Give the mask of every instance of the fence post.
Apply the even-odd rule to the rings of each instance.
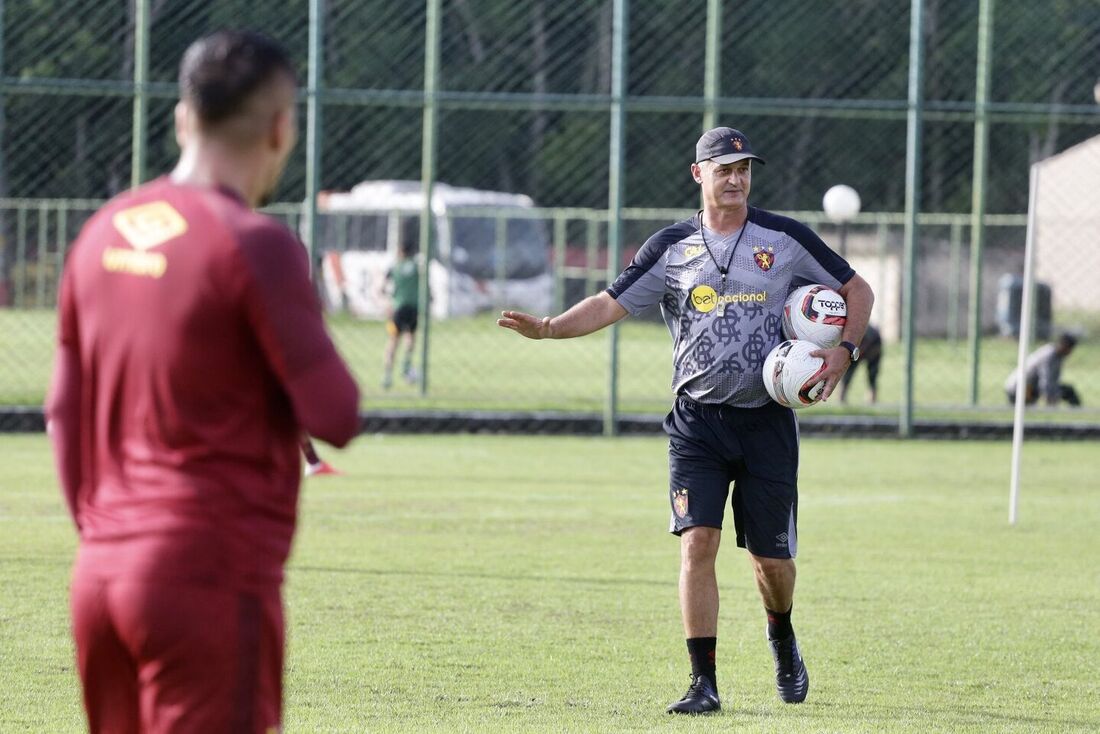
[[[585,291],[589,296],[595,291],[599,277],[597,268],[599,243],[599,222],[597,212],[590,212],[586,225],[586,269]]]
[[[959,301],[961,258],[961,240],[962,226],[961,222],[953,220],[950,226],[949,274],[947,303],[948,311],[947,336],[953,347],[958,340],[959,330]]]
[[[721,37],[723,0],[708,0],[707,7],[706,39],[704,77],[704,96],[705,108],[703,120],[703,131],[716,127],[718,123],[718,100],[721,94]]]
[[[505,292],[505,284],[508,277],[507,272],[507,227],[508,219],[497,212],[495,216],[494,247],[494,277],[496,281],[496,287],[501,297]]]
[[[428,388],[429,348],[430,342],[430,270],[434,248],[434,221],[432,203],[436,165],[437,145],[436,134],[438,125],[437,94],[439,79],[439,59],[441,38],[442,0],[426,0],[426,12],[424,78],[422,126],[422,154],[421,187],[424,197],[420,220],[419,239],[422,256],[422,268],[420,274],[418,311],[420,316],[419,338],[420,356],[419,389],[421,395],[426,395]]]
[[[27,210],[25,206],[20,206],[16,213],[16,252],[14,286],[15,295],[13,305],[22,308],[26,308],[25,292],[26,284]]]
[[[57,215],[57,221],[58,243],[55,255],[56,259],[55,284],[54,293],[55,297],[59,294],[60,288],[60,281],[69,242],[68,235],[68,205],[63,203],[58,206]],[[50,305],[56,305],[56,300]]]
[[[3,301],[13,297],[8,289],[10,285],[9,275],[13,272],[10,250],[10,236],[11,231],[9,211],[0,211],[0,306],[9,305]],[[6,148],[3,142],[7,140],[6,129],[6,90],[0,90],[0,198],[6,198],[8,194],[7,185],[8,178]],[[5,10],[6,0],[0,0],[0,78],[6,75],[4,59],[5,53]]]
[[[887,280],[887,262],[889,230],[889,225],[883,218],[878,221],[876,234],[877,240],[877,263],[880,282],[882,283],[884,288],[894,286]],[[885,318],[892,318],[893,314],[887,317],[880,316],[880,327],[885,325],[881,322]]]
[[[564,270],[566,259],[566,230],[566,218],[560,213],[556,212],[554,216],[553,237],[553,250],[555,281],[555,291],[554,295],[555,313],[562,313],[565,309],[565,300],[566,288]]]
[[[970,356],[970,372],[969,399],[971,405],[978,405],[980,391],[979,384],[980,351],[982,327],[981,311],[982,297],[982,284],[981,280],[984,243],[984,218],[986,203],[986,185],[988,173],[988,114],[989,92],[992,64],[993,22],[994,0],[980,0],[979,8],[976,73],[974,143],[972,189],[968,348]]]
[[[323,0],[310,0],[309,9],[307,95],[305,198],[305,243],[309,256],[310,267],[314,266],[319,228],[318,215],[318,196],[321,175],[322,115],[320,92],[323,81]]]
[[[45,303],[46,281],[45,275],[46,253],[48,246],[48,223],[49,206],[46,201],[40,201],[38,209],[37,242],[36,272],[35,283],[35,308],[42,308]]]
[[[131,186],[136,187],[144,181],[146,164],[148,101],[146,85],[148,78],[149,56],[149,35],[150,17],[149,0],[135,0],[134,57],[133,83],[134,87],[131,163]]]
[[[608,223],[608,244],[607,281],[613,280],[619,270],[622,250],[622,227],[623,171],[625,167],[625,137],[626,113],[625,102],[628,55],[627,39],[628,29],[628,0],[613,0],[613,20],[610,134],[609,140]],[[604,435],[614,435],[617,431],[619,324],[611,324],[609,335],[609,365],[607,398],[604,413]]]
[[[902,309],[903,313],[902,328],[903,354],[903,390],[899,430],[901,437],[911,437],[913,425],[913,391],[915,338],[914,327],[915,318],[914,307],[916,280],[916,251],[918,236],[918,214],[921,203],[921,157],[920,153],[923,100],[924,45],[923,40],[923,0],[912,0],[911,7],[907,128],[906,177]]]

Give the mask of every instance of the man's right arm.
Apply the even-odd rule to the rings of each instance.
[[[78,511],[79,505],[78,497],[82,478],[82,456],[80,420],[82,380],[75,310],[72,291],[72,272],[67,270],[63,275],[59,300],[59,336],[52,378],[46,404],[47,432],[53,445],[56,468],[64,497],[71,516],[79,531],[81,524]]]
[[[563,313],[555,317],[548,317],[539,318],[522,312],[504,311],[497,322],[499,326],[513,330],[528,338],[535,339],[562,339],[583,336],[594,332],[620,320],[628,314],[627,310],[606,292],[602,292],[579,302]]]
[[[635,314],[659,302],[665,292],[665,253],[672,244],[682,240],[697,229],[696,219],[692,218],[664,228],[650,237],[634,257],[629,265],[603,292],[585,299],[557,317],[535,317],[525,313],[506,311],[497,322],[499,326],[511,329],[529,338],[536,339],[553,338],[557,339],[581,336],[594,332],[620,320],[629,314]]]

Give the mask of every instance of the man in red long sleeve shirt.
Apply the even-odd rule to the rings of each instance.
[[[111,200],[88,222],[71,251],[61,284],[58,350],[47,410],[62,488],[80,536],[70,595],[79,671],[91,732],[270,732],[280,727],[284,632],[280,588],[294,530],[301,469],[298,444],[303,432],[342,447],[358,433],[358,387],[325,331],[302,244],[281,224],[252,210],[273,191],[296,140],[295,71],[284,49],[263,35],[222,31],[193,43],[182,60],[175,126],[182,156],[171,174]]]

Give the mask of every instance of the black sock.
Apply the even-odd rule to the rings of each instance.
[[[784,613],[776,612],[772,610],[766,609],[767,617],[767,634],[769,639],[774,640],[784,639],[793,634],[793,628],[791,622],[793,606]]]
[[[706,675],[716,686],[716,666],[715,662],[716,648],[716,637],[699,637],[697,638],[688,638],[686,641],[691,662],[693,676]]]

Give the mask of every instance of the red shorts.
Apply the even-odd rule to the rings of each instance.
[[[71,602],[78,671],[82,682],[84,702],[92,734],[103,732],[205,732],[277,732],[280,726],[284,640],[283,612],[279,588],[259,593],[163,582],[99,579],[78,569],[73,578]]]

